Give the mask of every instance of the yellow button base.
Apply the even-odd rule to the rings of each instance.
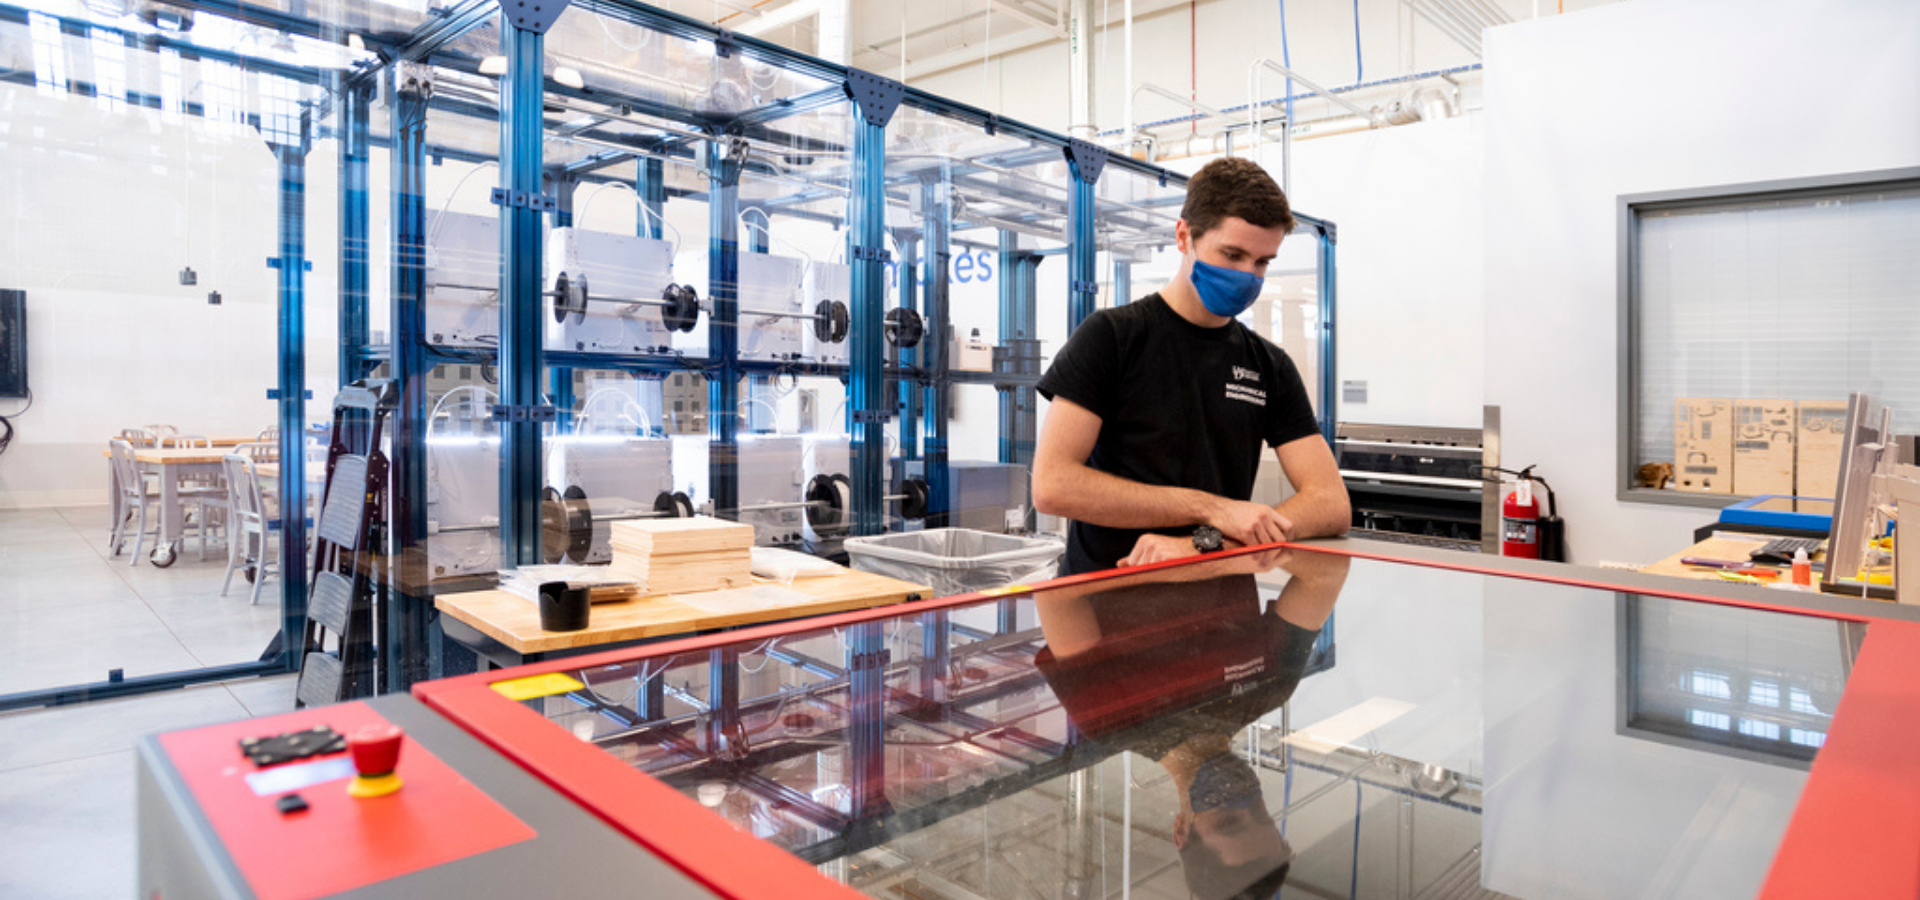
[[[397,773],[389,773],[385,775],[368,777],[355,776],[349,784],[348,792],[351,797],[366,799],[388,795],[399,790],[403,784]]]

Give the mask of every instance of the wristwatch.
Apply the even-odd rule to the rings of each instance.
[[[1209,553],[1221,550],[1224,545],[1224,537],[1220,530],[1210,525],[1201,525],[1193,532],[1192,541],[1196,550],[1201,553]]]

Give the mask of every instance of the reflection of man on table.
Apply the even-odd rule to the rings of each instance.
[[[1109,746],[1136,751],[1160,764],[1172,777],[1181,801],[1172,829],[1188,887],[1198,898],[1271,897],[1285,879],[1293,854],[1268,810],[1256,772],[1229,748],[1234,735],[1290,699],[1347,575],[1348,558],[1301,551],[1274,551],[1161,571],[1037,595],[1038,613],[1047,643],[1035,660],[1080,733]],[[1275,600],[1262,609],[1254,573],[1278,567],[1292,575]]]

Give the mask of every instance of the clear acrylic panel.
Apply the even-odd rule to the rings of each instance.
[[[310,356],[304,387],[325,398],[335,385],[337,226],[330,210],[337,156],[326,133],[327,83],[373,57],[345,41],[337,4],[312,8],[322,20],[283,32],[256,16],[132,3],[35,0],[0,16],[0,52],[14,74],[0,88],[0,181],[11,219],[0,255],[0,290],[20,301],[0,329],[23,328],[29,346],[28,397],[0,398],[0,413],[15,420],[0,481],[0,590],[10,664],[0,671],[0,696],[88,683],[180,676],[197,669],[256,662],[281,627],[277,535],[265,522],[278,517],[280,405],[268,395],[280,389],[282,335]],[[325,421],[323,407],[310,406],[302,428]]]
[[[606,560],[605,522],[697,511],[753,525],[761,545],[815,546],[832,516],[809,516],[809,490],[819,478],[841,506],[851,464],[846,386],[851,290],[846,224],[852,196],[852,110],[840,86],[742,53],[721,54],[711,41],[682,38],[585,9],[574,9],[547,34],[548,96],[547,162],[561,172],[562,212],[547,233],[546,282],[554,307],[545,324],[551,401],[564,413],[545,446],[547,487],[554,498],[584,500],[592,511],[595,537],[581,562]],[[732,409],[711,408],[723,393],[713,382],[731,369]],[[716,506],[715,478],[731,477],[736,500]],[[715,330],[720,299],[731,299],[735,321]],[[738,436],[730,445],[715,437],[726,429]]]
[[[955,884],[980,897],[1081,893],[1230,896],[1256,885],[1331,896],[1425,896],[1469,886],[1517,898],[1678,896],[1748,898],[1758,889],[1849,676],[1863,624],[1299,551],[1229,559],[827,628],[797,623],[786,633],[661,658],[636,649],[626,660],[569,671],[589,689],[525,702],[560,727],[866,893],[890,898]],[[1635,709],[1672,706],[1676,697],[1697,713],[1763,722],[1789,715],[1803,733],[1795,754],[1764,755],[1738,744],[1766,729],[1709,723],[1684,742],[1630,728]]]

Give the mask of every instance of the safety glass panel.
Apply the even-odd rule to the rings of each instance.
[[[1466,884],[1515,898],[1638,897],[1663,886],[1691,897],[1750,897],[1758,888],[1807,777],[1803,771],[1701,745],[1653,743],[1623,731],[1622,683],[1667,685],[1682,668],[1739,694],[1730,699],[1821,717],[1845,687],[1863,625],[1301,551],[1234,558],[831,627],[807,626],[708,649],[599,662],[566,672],[582,689],[523,702],[558,726],[864,892],[889,897],[958,890],[989,898],[1097,892],[1228,896],[1284,888],[1317,895],[1423,895]],[[1641,616],[1637,638],[1621,631],[1623,603]],[[1651,858],[1661,866],[1618,866],[1618,860]]]

